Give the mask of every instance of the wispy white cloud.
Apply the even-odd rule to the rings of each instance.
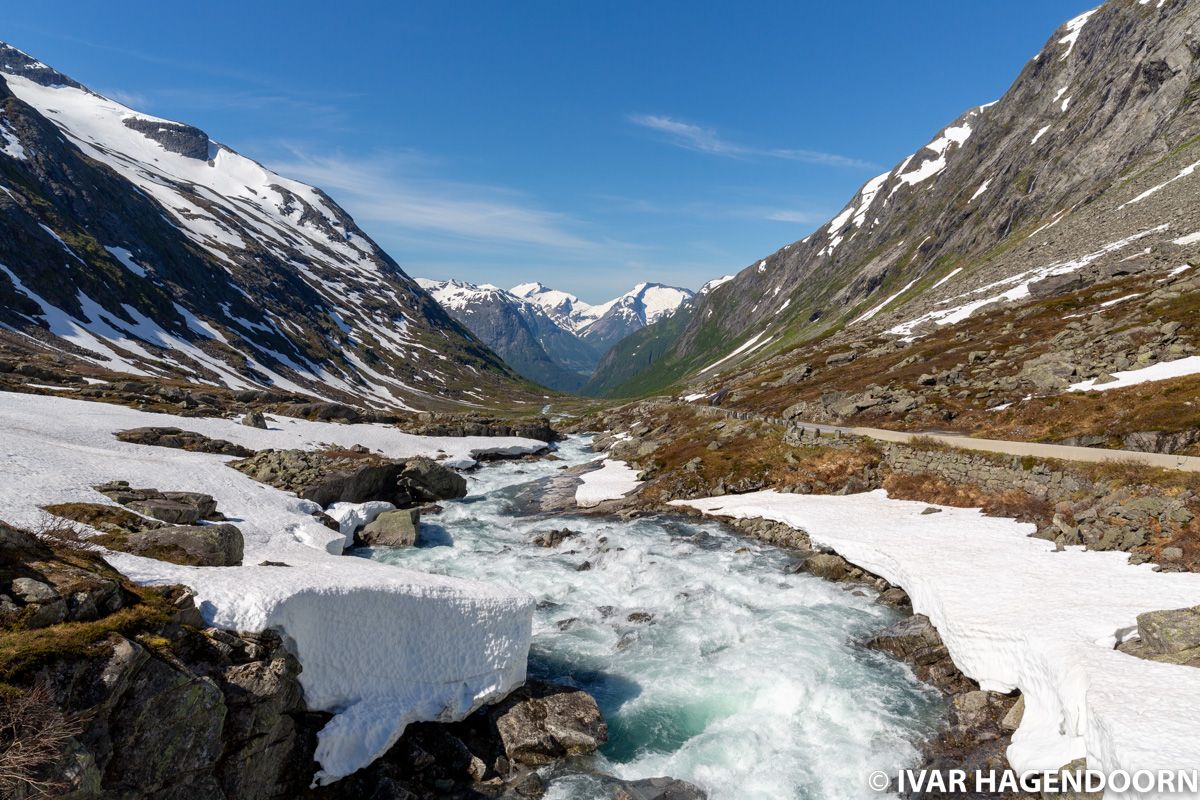
[[[150,103],[147,97],[140,93],[113,88],[99,90],[99,93],[110,99],[135,110],[144,110],[149,107]]]
[[[498,187],[457,182],[421,175],[430,162],[416,153],[399,153],[359,158],[340,155],[315,154],[290,144],[285,157],[272,162],[271,167],[282,174],[318,186],[333,195],[363,225],[371,230],[371,223],[403,230],[431,233],[469,241],[517,243],[564,250],[593,248],[599,246],[571,230],[579,223],[563,214],[538,208],[521,194]]]
[[[662,115],[632,114],[626,118],[633,124],[659,133],[672,145],[693,151],[732,158],[774,158],[816,164],[844,167],[869,167],[870,163],[860,159],[815,150],[782,148],[764,148],[745,145],[726,139],[714,129]]]
[[[824,212],[818,212],[789,209],[767,209],[762,212],[763,218],[772,221],[803,224],[820,224],[826,222],[830,215]]]

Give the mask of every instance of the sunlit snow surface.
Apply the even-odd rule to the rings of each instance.
[[[119,442],[111,434],[130,427],[173,425],[256,448],[317,447],[322,441],[347,446],[358,443],[396,457],[424,454],[467,465],[479,448],[526,453],[543,445],[530,439],[444,438],[414,436],[380,425],[345,425],[275,418],[269,431],[246,427],[233,420],[185,418],[63,398],[0,392],[0,517],[12,524],[35,527],[46,517],[40,507],[60,502],[112,503],[90,487],[113,479],[167,491],[197,491],[214,495],[222,512],[245,534],[245,567],[186,567],[116,552],[106,557],[123,573],[146,585],[182,583],[195,588],[202,613],[213,624],[236,630],[280,629],[304,667],[300,677],[309,709],[335,712],[320,734],[316,755],[324,779],[350,774],[384,752],[411,721],[460,718],[484,702],[497,699],[524,681],[532,600],[522,592],[500,585],[452,580],[340,556],[345,539],[313,518],[315,504],[257,482],[224,464],[228,457]],[[262,561],[283,562],[287,567],[259,565]]]
[[[530,673],[578,684],[596,696],[610,725],[610,741],[593,767],[629,779],[668,775],[701,785],[713,800],[829,800],[887,796],[869,791],[864,781],[871,770],[910,765],[918,758],[913,742],[931,731],[942,706],[939,696],[890,659],[850,644],[895,621],[895,613],[838,585],[783,571],[793,558],[785,551],[734,536],[718,525],[665,517],[625,521],[600,518],[515,516],[511,501],[525,483],[559,472],[561,462],[488,465],[469,477],[471,496],[423,520],[423,546],[413,549],[362,551],[381,561],[444,574],[506,582],[537,598]],[[547,797],[555,800],[583,800],[603,796],[586,777],[555,780]],[[580,533],[553,550],[530,545],[536,533],[565,527]],[[572,439],[559,451],[568,463],[581,463],[596,457]],[[629,620],[637,611],[654,615],[650,623]]]
[[[841,497],[782,494],[771,491],[677,502],[720,516],[773,519],[807,531],[815,544],[830,547],[854,563],[906,589],[916,611],[931,617],[957,666],[984,689],[1005,692],[1019,687],[1027,699],[1024,717],[1007,753],[1015,770],[1053,770],[1084,755],[1090,768],[1100,770],[1188,770],[1200,768],[1200,669],[1143,660],[1114,650],[1115,643],[1135,633],[1138,613],[1200,604],[1200,574],[1153,572],[1151,565],[1130,566],[1127,553],[1085,551],[1074,546],[1057,553],[1053,542],[1031,537],[1034,525],[982,515],[978,509],[943,508],[940,514],[923,514],[926,503],[891,500],[881,491]]]

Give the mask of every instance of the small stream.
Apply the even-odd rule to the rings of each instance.
[[[881,797],[867,788],[867,775],[876,768],[890,772],[917,759],[916,741],[934,731],[943,706],[940,696],[891,659],[851,644],[897,619],[897,612],[874,603],[873,592],[861,594],[807,575],[784,573],[793,557],[785,550],[738,537],[720,524],[667,516],[630,521],[573,515],[539,517],[518,515],[512,499],[527,484],[596,457],[581,438],[559,444],[559,461],[497,462],[469,475],[469,497],[444,504],[445,511],[422,521],[423,543],[418,548],[361,550],[358,554],[418,570],[506,583],[520,587],[538,599],[529,674],[576,685],[595,696],[609,724],[610,741],[594,759],[595,769],[629,779],[667,775],[701,785],[713,800],[771,800]],[[556,800],[584,800],[597,796],[595,783],[584,774],[555,779],[547,797]],[[535,535],[563,527],[578,532],[553,550],[531,544]]]

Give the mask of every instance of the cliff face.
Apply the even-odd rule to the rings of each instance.
[[[1154,3],[1112,0],[1060,26],[999,101],[969,110],[895,167],[867,182],[839,214],[813,234],[749,265],[733,278],[698,296],[688,323],[654,326],[625,341],[600,365],[591,388],[614,395],[662,388],[737,351],[733,361],[750,362],[844,330],[877,330],[925,315],[968,291],[1007,281],[1036,266],[1075,261],[1130,236],[1153,251],[1179,251],[1175,239],[1200,227],[1187,193],[1200,125],[1195,102],[1200,93],[1200,5],[1182,0]],[[649,372],[630,373],[634,350],[655,353]],[[1176,176],[1183,177],[1137,201],[1133,199]]]
[[[470,388],[500,399],[525,395],[528,390],[500,359],[446,313],[322,191],[278,175],[213,140],[198,128],[141,114],[97,94],[10,46],[0,44],[0,308],[4,313],[3,348],[21,353],[67,354],[83,367],[239,389],[272,387],[383,408],[438,408],[461,404]]]

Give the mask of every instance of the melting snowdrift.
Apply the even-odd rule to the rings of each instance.
[[[943,507],[941,513],[922,515],[927,503],[890,500],[882,490],[853,496],[811,496],[766,492],[674,502],[717,516],[772,519],[807,531],[816,545],[832,548],[850,561],[905,588],[916,612],[930,616],[959,668],[987,690],[1006,692],[1019,688],[1026,697],[1026,712],[1007,754],[1016,770],[1055,769],[1085,754],[1091,769],[1172,770],[1200,768],[1200,670],[1138,659],[1112,648],[1136,629],[1136,616],[1146,611],[1200,605],[1200,574],[1154,572],[1149,565],[1131,566],[1124,552],[1086,552],[1077,547],[1056,553],[1052,542],[1029,537],[1033,525],[983,516],[979,510]]]
[[[576,489],[575,496],[576,504],[583,509],[593,507],[605,501],[623,498],[641,485],[637,471],[628,466],[625,461],[605,459],[601,468],[581,475],[581,482]]]
[[[112,432],[138,426],[176,426],[257,448],[314,447],[323,442],[347,446],[360,443],[391,456],[446,456],[446,463],[469,464],[481,452],[531,453],[546,446],[532,439],[419,437],[377,425],[348,425],[281,419],[269,431],[246,427],[229,420],[185,418],[63,398],[0,392],[0,516],[14,525],[35,525],[44,518],[43,505],[73,501],[110,503],[90,486],[119,478],[140,486],[210,493],[245,536],[245,567],[185,567],[115,552],[107,558],[133,580],[148,584],[184,583],[196,590],[202,613],[214,625],[240,630],[280,629],[304,666],[300,679],[308,707],[337,714],[321,732],[316,756],[322,767],[317,779],[327,782],[359,769],[383,753],[412,721],[456,719],[524,683],[534,601],[526,594],[501,586],[421,573],[339,554],[346,538],[313,519],[314,504],[259,483],[223,464],[227,457],[118,442]],[[258,566],[263,561],[281,562],[290,566]]]

